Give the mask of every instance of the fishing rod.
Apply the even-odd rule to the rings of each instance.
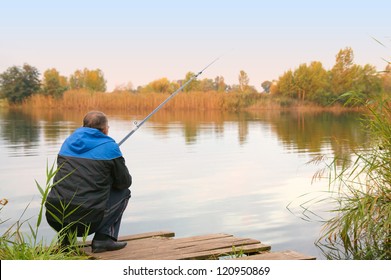
[[[135,128],[126,135],[118,144],[119,146],[122,144],[133,134],[147,121],[158,111],[170,100],[184,88],[192,81],[202,74],[204,70],[205,70],[217,61],[220,57],[218,57],[215,59],[200,71],[196,74],[192,76],[189,80],[174,92],[165,100],[158,106],[148,115],[140,122],[139,123],[135,122]]]

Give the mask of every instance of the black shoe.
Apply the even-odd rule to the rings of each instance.
[[[127,242],[121,242],[115,241],[111,239],[107,239],[105,240],[93,240],[92,243],[92,252],[94,253],[98,253],[102,252],[109,251],[119,250],[123,248],[127,245]]]

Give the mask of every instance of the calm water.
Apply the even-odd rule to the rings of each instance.
[[[319,218],[309,213],[303,214],[301,204],[319,195],[322,190],[327,190],[327,181],[312,184],[311,179],[320,166],[305,164],[314,157],[322,153],[349,157],[352,150],[365,141],[365,136],[359,125],[359,116],[353,113],[336,115],[328,113],[304,114],[269,111],[257,113],[243,113],[233,114],[217,112],[172,112],[160,111],[120,147],[134,180],[131,201],[124,215],[121,235],[162,230],[175,231],[177,237],[223,232],[257,239],[272,246],[272,250],[293,250],[323,258],[314,242],[319,236],[321,225]],[[39,193],[35,186],[35,179],[44,186],[46,163],[52,164],[63,141],[79,125],[85,112],[71,111],[11,111],[0,108],[0,198],[8,198],[9,204],[1,210],[1,220],[12,219],[0,226],[1,233],[22,214],[23,210],[29,205],[22,220],[30,219],[33,224],[40,205]],[[110,120],[110,135],[119,142],[133,127],[133,121],[142,119],[148,112],[133,113],[106,112]],[[40,236],[50,240],[55,234],[45,222],[40,229]],[[321,206],[316,213],[326,218]],[[306,214],[313,222],[306,221]]]

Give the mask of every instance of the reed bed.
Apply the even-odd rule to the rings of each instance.
[[[72,90],[64,93],[62,97],[57,99],[40,94],[35,94],[24,101],[23,106],[27,107],[44,108],[78,109],[87,110],[93,109],[106,110],[114,109],[119,110],[150,110],[155,108],[162,103],[165,99],[169,97],[169,94],[159,93],[133,93],[122,91],[118,91],[109,93],[97,92],[91,92],[84,90]],[[220,93],[222,92],[208,91],[210,92],[184,92],[180,93],[163,107],[168,110],[213,110],[236,111],[248,108],[253,105],[265,108],[276,107],[268,96],[260,94]]]
[[[161,109],[165,110],[208,111],[214,110],[231,112],[246,111],[275,110],[292,110],[318,112],[329,111],[336,113],[351,111],[360,111],[361,107],[346,107],[336,104],[324,107],[311,102],[301,101],[286,97],[274,96],[269,94],[229,92],[230,93],[211,91],[206,92],[181,92]],[[57,98],[40,94],[36,94],[31,96],[22,103],[23,108],[53,109],[94,110],[111,111],[109,110],[126,111],[130,110],[139,112],[152,110],[161,104],[171,94],[165,93],[135,93],[127,91],[103,92],[92,92],[85,90],[71,90],[65,92],[61,98]]]
[[[342,168],[337,167],[341,159],[334,157],[331,163],[326,163],[326,172],[330,187],[330,191],[333,195],[330,204],[335,206],[330,212],[334,215],[325,222],[322,236],[317,243],[328,259],[391,259],[391,124],[391,99],[381,99],[367,103],[361,103],[367,109],[366,116],[363,120],[364,129],[370,133],[370,141],[363,149],[356,151],[354,161],[350,162],[345,159]],[[320,158],[321,163],[325,158]]]

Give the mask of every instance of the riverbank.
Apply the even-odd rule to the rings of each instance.
[[[301,101],[296,99],[266,94],[250,94],[211,92],[184,92],[179,94],[164,106],[164,110],[195,110],[200,111],[207,110],[228,111],[232,112],[243,111],[276,110],[292,110],[318,112],[333,112],[360,111],[360,108],[348,108],[336,103],[328,106],[321,106],[315,103],[307,101]],[[122,91],[117,91],[108,93],[98,92],[94,93],[84,90],[73,90],[65,92],[61,98],[56,98],[39,94],[32,95],[21,104],[17,105],[11,105],[5,100],[0,100],[0,107],[13,107],[55,109],[59,108],[63,109],[94,110],[132,110],[136,111],[147,110],[152,110],[158,106],[171,95],[167,94],[159,93],[133,93]]]

